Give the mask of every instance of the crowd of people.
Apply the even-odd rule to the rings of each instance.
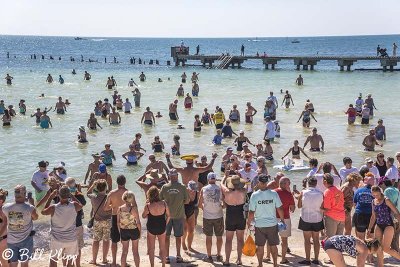
[[[268,172],[266,162],[273,159],[272,141],[280,137],[280,127],[277,122],[279,102],[271,91],[265,103],[263,116],[267,130],[260,136],[261,142],[252,142],[243,131],[234,132],[230,124],[242,122],[240,112],[235,104],[227,116],[218,105],[211,114],[205,108],[203,114],[194,115],[193,131],[200,132],[204,124],[215,124],[216,134],[212,140],[215,145],[220,145],[222,139],[236,137],[233,142],[235,147],[227,147],[221,158],[221,167],[215,167],[216,152],[211,154],[211,159],[196,154],[180,155],[179,134],[173,137],[172,156],[179,156],[185,164],[183,168],[172,163],[170,153],[165,153],[165,162],[152,154],[148,155],[149,163],[144,174],[135,182],[145,193],[146,203],[138,203],[134,192],[126,187],[127,180],[123,174],[113,178],[107,170],[117,157],[110,144],[105,144],[105,150],[95,153],[82,182],[69,176],[63,161],[50,172],[48,162],[41,160],[31,180],[34,196],[24,184],[14,187],[13,198],[7,200],[8,192],[0,189],[0,256],[7,247],[14,253],[9,263],[2,258],[2,266],[17,266],[18,262],[26,259],[20,249],[28,249],[28,254],[33,253],[35,232],[32,222],[42,216],[50,216],[50,250],[61,250],[66,256],[63,260],[63,266],[80,266],[81,251],[84,246],[84,206],[90,206],[87,226],[92,236],[92,264],[97,264],[100,243],[102,247],[101,263],[107,263],[111,246],[112,266],[126,266],[130,245],[136,267],[140,265],[139,247],[143,242],[140,237],[146,233],[148,255],[151,266],[155,266],[155,255],[159,256],[162,267],[171,262],[184,263],[183,251],[189,256],[200,254],[193,246],[196,241],[195,226],[201,222],[206,241],[205,262],[220,262],[225,266],[230,266],[232,250],[237,253],[236,265],[242,265],[242,252],[246,229],[254,232],[259,267],[272,260],[274,266],[278,266],[278,245],[281,244],[280,264],[287,264],[292,226],[291,214],[299,208],[300,217],[297,228],[303,231],[305,259],[298,263],[304,265],[319,264],[320,238],[324,239],[322,245],[334,266],[345,266],[344,252],[357,259],[357,267],[376,260],[378,266],[384,266],[384,252],[399,260],[400,185],[399,181],[400,153],[386,159],[383,153],[378,153],[376,159],[366,158],[363,166],[355,168],[350,157],[343,158],[343,167],[338,170],[332,163],[326,162],[319,164],[317,159],[306,153],[306,146],[310,144],[309,153],[317,153],[324,150],[324,139],[314,127],[302,147],[296,139],[294,145],[283,158],[300,159],[300,152],[309,159],[310,171],[304,179],[302,189],[298,190],[291,180],[280,171],[272,178]],[[86,126],[92,131],[102,128],[95,117],[107,118],[111,126],[121,124],[118,109],[130,114],[133,106],[126,97],[125,102],[115,89],[112,103],[107,99],[97,101]],[[376,108],[370,93],[364,101],[361,94],[346,112],[349,125],[361,116],[361,124],[368,124]],[[366,151],[374,151],[375,145],[383,145],[377,140],[387,140],[384,123],[380,119],[377,126],[361,141]],[[141,133],[137,133],[128,150],[122,154],[128,165],[136,165],[146,152],[140,143]],[[184,109],[193,109],[192,97],[199,97],[199,73],[192,74],[192,96],[187,92],[184,102]],[[311,118],[315,120],[313,103],[308,99],[299,118],[305,128],[310,127]],[[43,112],[39,108],[32,116],[43,129],[52,126],[46,107]],[[3,115],[3,125],[8,126],[16,112],[1,99],[0,111]],[[154,115],[148,106],[140,121],[147,126],[154,126],[161,114]],[[243,120],[251,125],[258,110],[247,101]],[[141,92],[132,78],[127,85],[133,87],[134,105],[140,107]],[[54,108],[58,115],[65,116],[69,104],[60,97]],[[169,120],[180,120],[177,112],[179,99],[175,99],[169,106]],[[154,153],[167,152],[159,136],[155,136],[151,148]],[[282,103],[287,109],[295,103],[287,90]],[[80,126],[78,142],[88,142],[84,126]],[[172,232],[176,243],[176,256],[169,252]],[[105,85],[110,90],[114,90],[117,84],[112,75]],[[25,100],[20,100],[20,114],[26,113]],[[177,97],[185,97],[182,84],[178,90]],[[6,81],[11,87],[13,78],[7,74]],[[215,236],[216,254],[213,258],[213,236]],[[145,83],[146,77],[142,72],[138,79]],[[84,79],[90,81],[91,75],[85,71]],[[299,85],[304,84],[301,76],[295,81]],[[182,83],[186,83],[187,75],[182,73]],[[55,257],[49,266],[58,266]],[[118,248],[122,249],[121,257],[117,260]],[[232,245],[236,233],[237,248]],[[156,251],[156,239],[159,245],[158,255]],[[257,151],[251,150],[249,146],[255,146]],[[264,259],[265,246],[268,255]],[[314,253],[311,261],[311,246]],[[377,253],[377,260],[371,255]],[[54,81],[48,77],[47,82]]]

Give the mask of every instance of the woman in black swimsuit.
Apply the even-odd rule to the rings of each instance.
[[[239,136],[235,139],[234,143],[237,148],[237,151],[242,151],[243,149],[243,144],[246,143],[250,144],[254,146],[246,136],[245,138],[244,132],[242,130],[239,132]]]
[[[377,154],[377,158],[374,164],[377,168],[379,172],[380,177],[381,177],[385,176],[387,169],[387,167],[385,159],[384,154],[380,152],[380,153]]]
[[[152,144],[152,148],[154,152],[163,152],[164,146],[163,142],[161,141],[160,140],[159,136],[155,136],[154,141]]]
[[[160,200],[159,195],[159,191],[156,186],[152,186],[147,192],[146,196],[147,202],[142,215],[143,218],[147,218],[146,229],[147,227],[147,245],[149,258],[151,267],[154,267],[155,242],[156,236],[158,239],[160,251],[160,257],[162,261],[162,266],[165,266],[166,262],[166,252],[165,248],[166,236],[166,225],[169,220],[169,209],[164,201]]]
[[[190,201],[189,203],[184,205],[185,209],[185,213],[186,217],[184,227],[184,234],[182,240],[182,246],[184,251],[193,251],[192,246],[194,236],[195,224],[195,217],[196,219],[195,213],[197,205],[198,200],[197,183],[194,181],[189,181],[187,190],[189,195]]]
[[[304,155],[309,159],[311,158],[304,152],[304,150],[300,147],[299,146],[299,141],[297,140],[294,141],[294,146],[291,148],[289,150],[282,158],[282,160],[290,153],[292,153],[292,159],[300,159],[300,152]]]
[[[194,131],[196,132],[200,132],[201,130],[202,123],[201,122],[200,117],[197,113],[194,118],[195,118],[194,125]]]

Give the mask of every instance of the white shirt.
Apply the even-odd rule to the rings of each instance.
[[[130,112],[130,111],[132,108],[132,106],[130,102],[128,101],[123,104],[124,106],[125,112]]]
[[[320,209],[323,201],[323,193],[317,189],[315,188],[310,187],[302,191],[303,195],[302,196],[302,203],[301,214],[300,216],[303,221],[309,223],[318,223],[322,221],[322,214]]]
[[[271,100],[275,106],[276,108],[278,106],[278,102],[276,97],[273,95],[271,97],[270,95],[267,99],[267,100]]]
[[[380,176],[379,171],[377,167],[373,165],[370,169],[369,167],[369,172],[373,173],[375,178],[379,178]],[[364,167],[368,167],[365,165],[364,165],[360,167],[360,169]]]
[[[46,190],[46,192],[49,188],[49,186],[47,183],[48,177],[49,179],[49,174],[47,170],[44,172],[40,172],[40,170],[36,170],[38,171],[34,172],[31,180],[32,180],[40,190]]]
[[[270,121],[266,123],[266,130],[268,131],[267,136],[268,139],[275,138],[275,124],[271,121]]]
[[[218,219],[222,217],[223,217],[222,196],[221,187],[215,184],[208,184],[208,185],[202,188],[203,196],[203,218],[208,219]]]
[[[246,186],[247,184],[247,189],[248,193],[253,192],[253,185],[254,185],[256,181],[255,182],[255,177],[259,176],[258,175],[258,174],[255,170],[251,169],[250,172],[247,172],[243,169],[239,171],[239,173],[242,178],[247,180]]]
[[[255,171],[259,168],[258,167],[256,163],[252,161],[250,162],[245,161],[247,160],[242,160],[239,165],[240,165],[240,167],[244,169],[246,163],[250,163],[251,165],[251,169]]]
[[[339,170],[340,178],[341,176],[342,180],[346,180],[348,175],[351,173],[356,172],[358,173],[358,169],[355,167],[351,167],[353,168],[347,169],[345,166],[343,167]]]
[[[396,180],[396,182],[399,178],[398,169],[394,166],[393,165],[389,168],[388,168],[385,174],[386,177],[391,180]]]
[[[323,175],[325,174],[321,174],[317,173],[319,174],[315,174],[315,178],[317,179],[317,184],[315,188],[319,190],[319,191],[323,193],[327,188],[324,186],[323,181]],[[331,174],[334,179],[334,181],[333,185],[339,188],[341,187],[341,183],[342,181],[340,177],[336,175],[332,174]]]

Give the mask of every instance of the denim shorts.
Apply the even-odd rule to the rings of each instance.
[[[12,244],[8,243],[8,248],[12,250],[12,256],[9,260],[9,262],[16,262],[20,261],[23,262],[27,262],[31,256],[33,252],[33,237],[29,235],[26,239],[18,243]]]

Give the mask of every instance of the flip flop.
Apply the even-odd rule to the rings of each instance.
[[[213,263],[214,262],[212,257],[210,256],[205,256],[202,260],[209,263]]]
[[[321,264],[319,260],[313,260],[312,263],[316,265],[321,265]]]
[[[287,264],[290,262],[286,259],[282,261],[281,260],[280,264]]]
[[[182,257],[178,256],[176,258],[176,263],[184,263],[184,261]]]
[[[300,263],[298,264],[305,265],[311,265],[311,261],[307,260],[303,260],[297,263]]]

